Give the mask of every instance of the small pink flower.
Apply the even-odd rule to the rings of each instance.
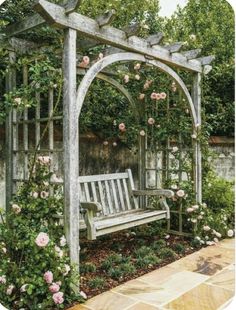
[[[10,284],[12,285],[9,285],[6,291],[7,296],[8,295],[11,295],[14,288],[14,285]]]
[[[180,189],[180,190],[177,191],[176,194],[178,197],[184,197],[185,196],[185,192],[184,191]]]
[[[45,232],[40,232],[37,237],[35,241],[35,242],[39,247],[43,247],[47,246],[47,245],[49,242],[49,238],[48,234],[44,233]]]
[[[146,82],[144,85],[143,89],[146,90],[151,86]]]
[[[44,280],[47,282],[45,283],[51,284],[53,280],[53,273],[50,271],[48,271],[44,273]]]
[[[62,304],[64,301],[63,294],[64,296],[63,292],[58,292],[54,294],[53,295],[53,300],[55,304]]]
[[[7,276],[4,275],[0,276],[0,284],[6,284],[6,277]]]
[[[67,264],[64,265],[65,271],[63,274],[65,276],[69,274],[67,273],[69,273],[71,269],[69,265]]]
[[[141,68],[141,64],[140,63],[137,63],[136,65],[135,63],[134,70],[139,70]]]
[[[194,210],[198,210],[199,208],[199,206],[198,205],[193,205],[192,207]]]
[[[40,194],[40,196],[43,200],[44,199],[48,198],[49,194],[48,192],[44,191],[43,190]]]
[[[189,213],[193,212],[195,210],[192,208],[187,208],[186,212],[187,211]]]
[[[5,255],[7,253],[7,249],[4,247],[3,246],[2,250]]]
[[[143,130],[140,131],[140,136],[145,136],[145,131]]]
[[[87,296],[85,292],[81,291],[80,290],[80,294],[82,298],[87,299]]]
[[[104,146],[106,146],[110,143],[109,142],[105,140],[103,143]]]
[[[149,125],[153,125],[155,122],[156,121],[152,118],[150,118],[149,117],[148,122]]]
[[[136,80],[140,80],[140,75],[138,74],[136,74],[135,77]]]
[[[125,75],[124,78],[124,82],[127,83],[129,82],[129,75]]]
[[[38,198],[38,192],[32,192],[31,196],[36,199]]]
[[[38,162],[43,165],[49,165],[51,161],[51,158],[48,156],[39,156],[38,158]]]
[[[192,139],[196,139],[197,138],[196,134],[193,134],[191,135]]]
[[[123,132],[126,130],[126,127],[124,123],[120,123],[119,126],[119,130]]]
[[[117,142],[113,142],[112,146],[113,144],[113,147],[115,147],[117,146]]]
[[[61,247],[55,246],[55,251],[58,257],[61,258],[62,258],[64,254],[62,250],[59,248]]]
[[[156,92],[152,92],[151,96],[149,97],[153,100],[156,100],[157,98],[157,93]]]
[[[189,109],[185,109],[186,114],[189,114]]]
[[[140,95],[139,93],[139,100],[143,100],[145,98],[145,94],[141,93]]]
[[[49,291],[52,293],[56,293],[60,290],[60,286],[56,283],[52,283],[49,287]]]
[[[197,217],[199,220],[203,219],[203,217],[204,216],[200,215]]]
[[[20,105],[22,101],[21,98],[17,97],[18,98],[14,98],[14,102],[18,105]]]
[[[99,60],[103,59],[104,55],[103,53],[99,53],[98,58]]]
[[[162,94],[158,93],[156,95],[156,100],[160,100],[161,99],[161,95]]]
[[[60,238],[60,246],[64,247],[67,243],[67,241],[64,235]]]
[[[25,284],[21,286],[20,291],[21,292],[26,292],[26,287],[27,289],[28,284]]]
[[[230,228],[227,232],[227,236],[229,237],[233,237],[234,233],[235,232],[231,229]]]
[[[13,204],[12,207],[12,209],[15,214],[19,214],[21,212],[21,208],[16,204]]]
[[[163,93],[160,93],[160,99],[166,99],[166,95],[167,96],[165,92],[161,92]]]
[[[209,231],[211,228],[209,226],[205,225],[204,227],[203,225],[203,230],[205,231]]]

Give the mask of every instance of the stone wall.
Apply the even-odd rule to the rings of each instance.
[[[134,179],[137,180],[138,172],[138,154],[133,150],[129,150],[127,147],[120,145],[114,147],[111,142],[108,146],[104,146],[101,139],[97,138],[92,135],[81,136],[80,149],[80,175],[100,174],[104,173],[121,172],[128,168],[131,168],[134,176]],[[215,152],[215,156],[208,160],[212,160],[216,171],[218,175],[228,180],[234,180],[234,170],[235,164],[234,159],[235,155],[234,150],[234,138],[215,137],[211,137],[210,141],[210,148]],[[4,207],[5,201],[5,164],[4,155],[5,153],[4,142],[0,135],[0,207]],[[59,176],[62,174],[63,166],[62,152],[56,158],[54,165],[55,170],[59,171]],[[57,147],[61,147],[61,142],[56,141]]]

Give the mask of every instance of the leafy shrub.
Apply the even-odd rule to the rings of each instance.
[[[0,299],[2,304],[9,309],[17,309],[24,308],[33,310],[42,309],[63,308],[74,300],[80,301],[82,298],[71,288],[77,286],[79,279],[74,267],[70,263],[69,253],[63,231],[58,219],[52,217],[58,211],[62,211],[63,205],[62,199],[56,188],[54,188],[55,195],[53,197],[49,195],[49,180],[51,176],[49,169],[50,160],[46,157],[39,157],[34,166],[30,180],[22,186],[10,206],[10,209],[5,218],[2,216],[3,223],[0,223],[0,253],[1,257],[0,264]]]
[[[120,267],[116,267],[118,268],[114,267],[114,268],[112,267],[108,270],[108,274],[112,279],[119,280],[123,274],[123,273]]]
[[[112,278],[116,280],[118,280],[122,277],[126,275],[132,274],[136,272],[136,269],[134,265],[133,266],[130,262],[128,263],[123,263],[118,266],[114,267],[111,267],[108,271],[108,275]]]
[[[88,281],[88,286],[93,289],[99,289],[103,287],[104,287],[105,283],[105,279],[101,277],[98,277],[98,276]]]
[[[113,266],[115,264],[121,263],[124,258],[123,259],[122,255],[117,254],[113,254],[109,256],[102,262],[101,267],[102,269],[107,270]]]
[[[162,239],[155,241],[152,245],[152,249],[155,249],[153,250],[158,251],[163,248],[166,247],[166,241]]]
[[[174,251],[172,249],[168,248],[165,248],[161,249],[159,253],[158,253],[161,258],[163,259],[170,258],[174,258],[176,255]]]
[[[176,243],[173,245],[173,249],[176,253],[181,254],[185,253],[185,248],[183,244],[179,243]]]
[[[212,209],[214,211],[219,211],[222,209],[226,209],[231,210],[232,214],[234,213],[234,197],[233,186],[232,182],[230,182],[224,179],[217,176],[214,172],[210,171],[204,181],[203,188],[203,201],[207,204],[208,208]]]
[[[162,260],[157,257],[157,256],[153,254],[148,254],[150,255],[147,255],[143,257],[138,257],[138,258],[136,262],[136,266],[140,268],[142,268],[146,267],[150,265],[154,265],[160,263],[161,261]]]
[[[86,264],[82,264],[80,267],[80,272],[83,273],[87,273],[96,272],[96,266],[92,263],[84,263]]]
[[[152,249],[151,248],[146,246],[144,246],[140,247],[141,248],[135,250],[135,252],[134,252],[136,257],[144,257],[150,254],[150,255],[153,254],[154,254]]]

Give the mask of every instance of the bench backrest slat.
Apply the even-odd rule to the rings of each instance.
[[[80,201],[90,202],[92,201],[101,203],[102,209],[101,216],[118,213],[138,208],[138,203],[137,199],[133,197],[132,192],[134,188],[134,184],[132,174],[130,170],[127,170],[127,172],[121,173],[108,174],[98,175],[84,176],[80,176],[78,180],[79,181]]]

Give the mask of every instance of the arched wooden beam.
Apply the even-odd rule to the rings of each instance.
[[[78,88],[77,93],[77,101],[76,99],[77,106],[77,115],[79,119],[82,106],[86,95],[90,86],[97,74],[101,72],[104,68],[114,63],[122,61],[138,61],[147,63],[156,67],[167,74],[172,77],[183,92],[189,104],[192,118],[195,129],[198,125],[198,121],[194,105],[191,97],[189,92],[187,88],[182,80],[175,71],[165,64],[159,61],[155,60],[151,60],[146,58],[142,55],[134,53],[129,52],[127,53],[120,53],[109,55],[103,58],[94,64],[88,71],[82,80]]]
[[[132,108],[134,113],[137,120],[138,122],[139,120],[139,115],[138,115],[136,106],[135,102],[130,94],[126,88],[121,84],[114,79],[104,74],[100,73],[98,73],[96,77],[97,78],[102,80],[112,85],[126,97],[131,105]]]

